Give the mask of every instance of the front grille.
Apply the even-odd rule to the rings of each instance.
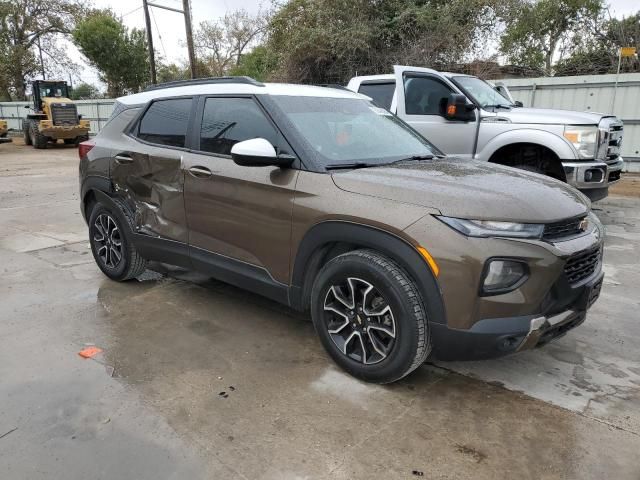
[[[78,118],[76,105],[72,104],[52,104],[51,109],[53,124],[57,126],[61,126],[78,125]]]
[[[601,253],[599,247],[597,247],[592,249],[575,254],[568,259],[565,265],[564,271],[568,281],[572,286],[591,276],[595,272],[600,260]]]
[[[615,124],[610,126],[609,133],[609,138],[606,156],[608,160],[615,160],[619,157],[621,150],[623,131],[623,126],[620,124]]]
[[[581,216],[545,225],[543,236],[544,240],[552,241],[580,234],[584,231],[584,221],[587,217]]]

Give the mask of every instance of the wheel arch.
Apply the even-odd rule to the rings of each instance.
[[[567,140],[561,136],[543,129],[527,128],[521,128],[502,133],[492,138],[475,156],[476,159],[489,161],[490,163],[507,164],[499,160],[498,156],[510,149],[519,148],[526,146],[534,146],[541,149],[553,155],[556,166],[554,170],[556,177],[566,181],[564,177],[564,170],[561,163],[563,161],[577,159],[577,154],[572,144]]]
[[[394,234],[375,227],[350,222],[333,220],[316,224],[305,235],[298,248],[292,268],[289,302],[292,307],[304,311],[309,309],[312,283],[323,265],[332,258],[346,252],[364,248],[374,250],[388,257],[397,263],[415,283],[423,302],[430,322],[446,323],[446,313],[438,284],[429,267],[413,245],[404,239]]]
[[[522,141],[501,146],[501,147],[494,151],[488,159],[489,163],[493,163],[508,166],[527,165],[536,166],[547,175],[560,180],[566,182],[566,177],[562,163],[562,158],[549,146],[530,141]]]
[[[90,207],[101,201],[114,207],[113,200],[111,199],[112,187],[111,182],[107,178],[96,176],[87,176],[83,181],[81,187],[81,212],[86,222],[88,223],[91,212]]]

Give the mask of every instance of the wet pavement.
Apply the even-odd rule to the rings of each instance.
[[[640,198],[610,197],[597,212],[608,226],[604,290],[584,325],[546,348],[491,362],[425,365],[402,381],[390,386],[375,386],[356,381],[333,366],[305,318],[273,302],[196,274],[157,266],[161,274],[147,273],[141,280],[120,284],[107,280],[95,266],[87,242],[86,227],[78,211],[76,150],[60,146],[42,152],[16,145],[2,145],[0,151],[0,479],[187,479],[232,478],[248,479],[383,478],[489,479],[508,478],[640,479],[640,317],[639,310]],[[92,359],[83,359],[76,353],[91,344],[104,350]]]

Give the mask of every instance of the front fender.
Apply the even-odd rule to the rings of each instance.
[[[403,238],[375,227],[343,221],[325,221],[314,226],[306,233],[296,253],[293,267],[289,301],[290,305],[297,309],[304,310],[307,303],[313,278],[320,266],[312,267],[315,254],[328,245],[337,242],[354,244],[380,252],[396,262],[399,266],[405,270],[414,281],[423,300],[429,322],[446,323],[446,314],[439,286],[429,267],[413,245]]]
[[[475,158],[479,160],[489,161],[494,153],[503,147],[515,144],[522,143],[536,144],[547,148],[553,151],[560,160],[574,160],[578,158],[575,150],[572,144],[563,137],[544,130],[532,128],[520,128],[499,134],[494,137],[480,150],[476,154]]]

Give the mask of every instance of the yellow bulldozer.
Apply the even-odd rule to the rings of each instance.
[[[24,140],[26,145],[31,145],[39,149],[46,148],[49,142],[55,143],[61,138],[65,144],[78,144],[89,139],[90,122],[81,118],[77,111],[77,107],[69,97],[69,91],[67,83],[63,81],[35,80],[32,84],[32,92],[33,106],[25,108],[33,109],[33,113],[29,113],[23,123]]]
[[[8,131],[7,122],[3,120],[0,120],[0,143],[6,143],[11,142],[11,139],[7,137]]]

